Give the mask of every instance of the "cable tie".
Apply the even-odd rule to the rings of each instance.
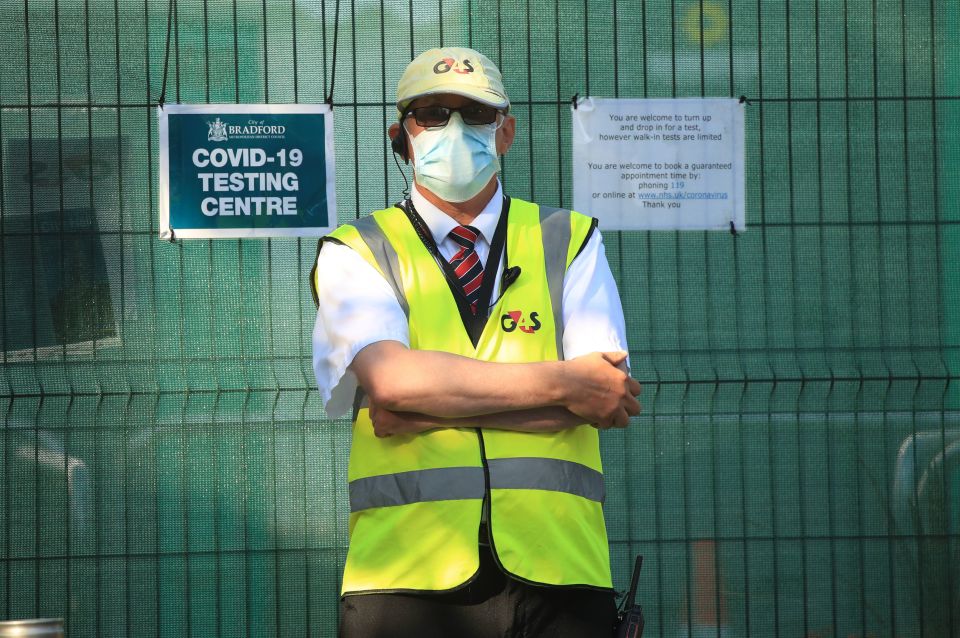
[[[739,98],[739,104],[743,104],[745,103],[748,105],[752,105],[752,103],[745,95],[741,95]]]
[[[577,92],[571,97],[571,101],[572,107],[575,111],[578,107],[578,102],[579,92]]]
[[[734,221],[730,220],[730,232],[732,236],[737,237],[738,233],[736,229]]]

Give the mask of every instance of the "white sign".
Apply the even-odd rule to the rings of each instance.
[[[598,218],[601,228],[615,230],[729,229],[732,221],[738,231],[744,229],[744,106],[734,99],[629,99],[585,98],[572,111],[574,209]]]

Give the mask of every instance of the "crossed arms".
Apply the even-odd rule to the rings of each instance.
[[[565,361],[522,363],[492,363],[437,351],[411,350],[400,342],[385,340],[366,345],[354,358],[351,367],[370,400],[370,413],[377,436],[426,431],[433,428],[470,426],[532,432],[553,432],[588,423],[600,428],[626,427],[630,417],[640,413],[640,384],[626,374],[626,352],[593,353]]]

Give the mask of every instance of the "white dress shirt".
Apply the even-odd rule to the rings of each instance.
[[[407,319],[391,287],[378,271],[351,248],[327,241],[317,258],[317,287],[319,306],[313,334],[313,365],[319,389],[329,418],[338,418],[351,410],[357,386],[357,378],[349,368],[356,354],[365,346],[382,340],[394,340],[409,346]],[[569,359],[592,352],[627,351],[623,313],[615,282],[607,262],[600,233],[596,230],[565,273],[562,300],[564,358]],[[442,255],[448,260],[457,252],[460,246],[449,237],[449,232],[459,223],[426,200],[414,185],[411,196],[414,206],[427,225]],[[478,216],[470,224],[481,233],[474,247],[482,263],[486,264],[492,238],[498,223],[503,203],[502,189],[498,184],[498,190]],[[498,298],[503,264],[502,257],[497,271],[491,300]]]

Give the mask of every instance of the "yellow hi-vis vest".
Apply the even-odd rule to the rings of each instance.
[[[556,433],[528,433],[466,427],[376,438],[367,409],[358,392],[349,461],[350,539],[341,594],[455,589],[471,580],[479,568],[478,531],[485,506],[491,547],[501,567],[516,578],[539,584],[612,589],[607,538],[602,509],[604,490],[597,429],[586,424]],[[468,335],[448,281],[404,211],[394,206],[337,229],[328,237],[357,251],[389,281],[408,317],[410,348],[443,351],[492,362],[534,362],[562,358],[562,291],[564,274],[592,231],[592,218],[513,199],[505,201],[507,266],[520,266],[521,274],[494,305],[475,347]]]

